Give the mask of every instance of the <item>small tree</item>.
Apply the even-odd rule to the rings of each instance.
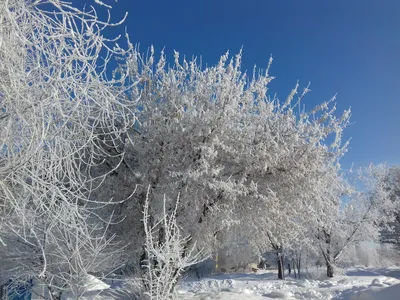
[[[353,192],[349,194],[349,198],[336,214],[331,215],[328,221],[318,227],[317,238],[320,243],[320,247],[327,266],[327,277],[334,277],[334,267],[340,259],[347,248],[355,243],[367,240],[377,240],[381,223],[390,222],[393,218],[394,204],[389,198],[390,193],[386,183],[383,179],[386,178],[388,170],[385,166],[381,165],[375,167],[371,165],[367,168],[359,171],[358,179],[364,183],[363,192]]]
[[[166,207],[166,200],[164,196],[164,211],[161,219],[154,223],[150,220],[153,218],[149,215],[149,191],[148,189],[143,215],[143,220],[146,237],[144,246],[145,252],[145,257],[142,263],[145,270],[144,281],[145,290],[144,295],[153,300],[167,300],[172,299],[175,294],[175,288],[182,273],[189,267],[202,261],[201,252],[195,252],[195,245],[188,249],[188,244],[190,237],[184,237],[177,223],[176,217],[179,204],[179,196],[176,202],[174,210],[167,214]]]
[[[380,242],[386,244],[393,245],[394,248],[400,249],[400,200],[399,202],[400,194],[400,166],[393,166],[388,168],[388,172],[382,180],[385,184],[388,194],[388,196],[394,207],[394,218],[392,222],[384,222],[381,224],[380,235]]]

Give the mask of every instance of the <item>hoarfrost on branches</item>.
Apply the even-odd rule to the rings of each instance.
[[[91,199],[91,193],[99,187],[107,174],[101,171],[104,160],[111,157],[119,163],[124,155],[123,144],[127,129],[133,124],[135,118],[132,109],[132,104],[124,97],[123,88],[127,75],[121,72],[119,76],[107,80],[108,64],[115,56],[123,56],[125,52],[113,45],[115,41],[105,38],[103,32],[107,27],[117,25],[98,19],[94,6],[88,11],[82,11],[64,1],[23,1],[11,0],[0,2],[0,149],[0,236],[3,243],[1,251],[7,253],[1,275],[3,280],[7,278],[34,278],[45,284],[56,299],[69,286],[73,285],[89,271],[95,272],[116,267],[112,259],[107,262],[103,253],[117,253],[113,247],[113,238],[105,234],[113,215],[103,219],[97,218],[95,209],[107,204],[110,200]],[[118,150],[111,154],[106,150],[111,147]]]

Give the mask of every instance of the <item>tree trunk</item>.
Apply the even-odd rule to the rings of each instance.
[[[294,259],[293,261],[292,259],[293,271],[295,278],[297,278],[296,264]]]
[[[324,256],[327,268],[327,276],[328,278],[332,278],[334,275],[334,271],[331,258],[330,250],[327,250]]]
[[[285,279],[284,270],[284,261],[283,263],[284,258],[281,251],[278,251],[277,254],[278,271],[278,279],[280,279],[284,280]]]
[[[334,270],[332,265],[327,263],[327,276],[328,278],[332,278],[334,275]]]
[[[218,258],[218,253],[216,253],[215,264],[215,271],[213,272],[217,273],[219,269],[218,261],[219,257]]]
[[[322,231],[323,235],[323,239],[325,243],[326,247],[326,251],[321,247],[322,253],[324,257],[326,263],[327,271],[327,277],[331,279],[334,275],[334,271],[333,264],[336,260],[337,258],[337,254],[332,257],[331,254],[330,247],[331,249],[331,233],[326,231],[324,228]],[[321,238],[322,237],[318,238],[321,239]]]
[[[301,254],[300,252],[296,260],[296,262],[297,266],[296,266],[298,274],[296,275],[298,275],[297,278],[300,279],[301,267]]]

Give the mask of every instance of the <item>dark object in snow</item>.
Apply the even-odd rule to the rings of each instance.
[[[31,279],[26,282],[23,282],[18,280],[14,280],[10,279],[7,284],[7,294],[8,298],[6,299],[19,300],[31,300],[32,295],[31,291],[33,284],[32,286],[32,281]]]

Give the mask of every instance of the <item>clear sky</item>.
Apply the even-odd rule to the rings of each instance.
[[[270,86],[271,94],[276,93],[283,100],[298,80],[303,87],[310,81],[312,91],[303,102],[309,109],[317,103],[327,100],[337,93],[338,111],[352,106],[352,125],[347,129],[346,138],[351,138],[351,148],[342,162],[346,170],[352,163],[356,166],[382,162],[400,164],[400,95],[400,0],[269,0],[201,0],[118,0],[112,11],[115,20],[127,10],[129,14],[125,24],[132,41],[140,44],[143,51],[153,44],[157,52],[164,48],[170,56],[174,49],[187,57],[202,56],[203,63],[214,64],[227,49],[234,54],[243,47],[243,69],[252,71],[254,64],[264,69],[271,53],[274,61],[270,74],[277,77]],[[79,0],[88,3],[93,0]]]

